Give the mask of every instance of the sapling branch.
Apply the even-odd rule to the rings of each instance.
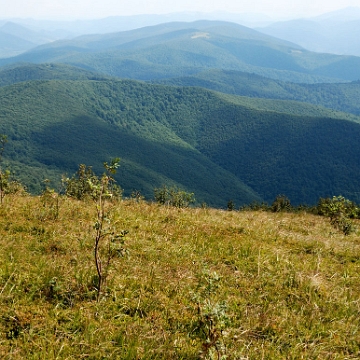
[[[115,174],[118,166],[119,159],[113,159],[110,164],[104,162],[105,172],[101,178],[94,177],[88,180],[88,184],[91,191],[91,196],[96,205],[96,221],[94,225],[95,232],[94,251],[94,258],[97,274],[97,301],[99,301],[103,292],[111,262],[116,254],[113,248],[113,243],[121,238],[121,246],[123,243],[122,238],[127,234],[124,231],[119,234],[115,234],[111,220],[110,211],[107,207],[108,200],[113,198],[115,186],[114,185],[115,181],[112,175]],[[101,251],[101,245],[106,238],[108,242],[107,251]],[[122,255],[123,248],[121,247],[120,252]]]

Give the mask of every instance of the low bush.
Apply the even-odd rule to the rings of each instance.
[[[176,187],[172,187],[168,188],[165,184],[163,187],[154,189],[154,194],[155,200],[159,203],[164,205],[168,205],[180,208],[188,207],[191,204],[195,202],[194,193],[190,193],[182,190]]]

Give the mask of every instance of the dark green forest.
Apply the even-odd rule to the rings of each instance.
[[[195,193],[197,201],[224,208],[230,198],[240,205],[256,201],[271,201],[280,193],[285,193],[296,203],[314,203],[319,198],[341,193],[351,199],[358,200],[359,144],[360,127],[355,116],[307,104],[284,101],[273,101],[226,95],[199,88],[153,85],[135,81],[110,79],[112,80],[40,80],[27,81],[0,87],[1,103],[0,132],[6,134],[9,140],[4,157],[6,163],[32,192],[40,192],[43,178],[50,178],[58,187],[61,175],[74,173],[81,162],[101,172],[101,163],[115,156],[121,157],[121,167],[117,179],[128,197],[133,190],[138,190],[150,199],[153,195],[153,189],[164,184],[175,185]]]
[[[353,114],[360,115],[360,81],[336,83],[324,83],[312,84],[288,82],[267,78],[253,73],[219,70],[215,69],[202,72],[192,76],[157,81],[156,83],[178,86],[193,86],[206,88],[225,93],[256,98],[262,98],[284,100],[294,100],[323,106],[328,108]]]

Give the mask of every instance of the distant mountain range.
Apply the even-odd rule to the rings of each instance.
[[[257,29],[262,32],[297,44],[311,51],[332,53],[343,55],[360,55],[359,44],[356,37],[359,32],[360,8],[352,7],[329,13],[314,18],[296,19],[285,21],[275,21],[269,17],[262,14],[250,13],[241,14],[221,12],[211,13],[189,12],[158,15],[114,16],[101,19],[65,21],[36,20],[32,19],[18,19],[0,20],[0,58],[14,56],[26,51],[35,46],[61,39],[68,39],[87,34],[104,34],[125,31],[172,22],[192,22],[202,20],[218,20],[235,23]],[[11,43],[6,39],[10,35],[15,37]]]
[[[360,7],[354,7],[312,18],[306,19],[298,19],[287,21],[273,23],[265,27],[258,27],[257,30],[269,35],[289,41],[293,42],[311,51],[344,55],[353,55],[360,56],[360,43],[359,39],[360,29]]]
[[[243,26],[228,22],[198,21],[191,23],[170,23],[123,32],[100,35],[86,35],[70,40],[62,40],[39,46],[15,57],[0,60],[0,65],[21,62],[43,63],[47,62],[66,63],[112,76],[142,80],[163,79],[195,74],[205,69],[218,69],[250,72],[276,79],[295,82],[323,82],[352,81],[360,79],[360,57],[319,54],[305,50],[299,46],[261,33]]]
[[[211,14],[194,12],[196,13],[178,13],[163,15],[114,16],[101,19],[88,20],[58,21],[26,19],[18,19],[0,20],[0,58],[12,57],[22,53],[41,44],[49,43],[56,40],[69,39],[88,34],[104,34],[132,30],[148,26],[152,26],[164,23],[177,22],[190,22],[203,19],[212,20],[219,20],[230,21],[246,25],[255,24],[259,25],[267,24],[272,21],[268,17],[258,14],[242,14],[218,13]]]

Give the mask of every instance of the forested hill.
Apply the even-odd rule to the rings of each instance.
[[[348,83],[332,83],[304,84],[285,82],[264,77],[259,75],[235,71],[217,70],[207,70],[191,76],[154,81],[152,83],[174,86],[201,87],[224,93],[249,97],[282,100],[293,100],[323,106],[335,110],[360,115],[360,81]],[[0,87],[30,80],[110,80],[111,77],[70,65],[53,63],[35,64],[15,64],[0,68]]]
[[[34,64],[28,63],[26,64],[13,64],[0,68],[0,86],[10,85],[15,83],[33,80],[104,80],[109,79],[109,77],[77,67],[64,64],[47,63],[43,64]]]
[[[328,108],[360,115],[360,81],[336,83],[320,83],[316,84],[294,83],[271,79],[259,75],[236,71],[232,71],[212,69],[190,76],[161,80],[153,83],[158,83],[179,86],[192,86],[201,87],[214,90],[225,93],[250,97],[259,98],[293,100],[324,106]]]
[[[353,56],[343,56],[327,54],[319,54],[305,50],[299,46],[261,33],[249,28],[234,23],[213,21],[198,21],[190,23],[169,23],[123,32],[101,35],[88,35],[69,40],[63,40],[40,46],[16,57],[0,60],[0,66],[20,62],[42,63],[47,62],[65,63],[113,76],[143,80],[155,80],[192,75],[207,69],[235,70],[256,73],[267,77],[294,82],[321,82],[354,81],[360,79],[360,58]]]
[[[123,161],[117,180],[128,195],[132,190],[139,190],[148,197],[153,197],[153,188],[166,184],[174,184],[194,193],[198,201],[223,208],[230,198],[239,204],[262,200],[271,201],[280,193],[286,194],[295,203],[315,203],[319,197],[340,194],[358,201],[360,161],[358,156],[360,129],[357,118],[311,105],[284,101],[270,101],[225,95],[203,89],[153,85],[134,81],[113,79],[109,80],[54,80],[22,82],[0,88],[0,132],[8,135],[9,141],[3,156],[32,191],[38,190],[44,177],[59,179],[62,173],[72,174],[80,163],[94,166],[95,170],[100,171],[102,162],[118,155]]]

